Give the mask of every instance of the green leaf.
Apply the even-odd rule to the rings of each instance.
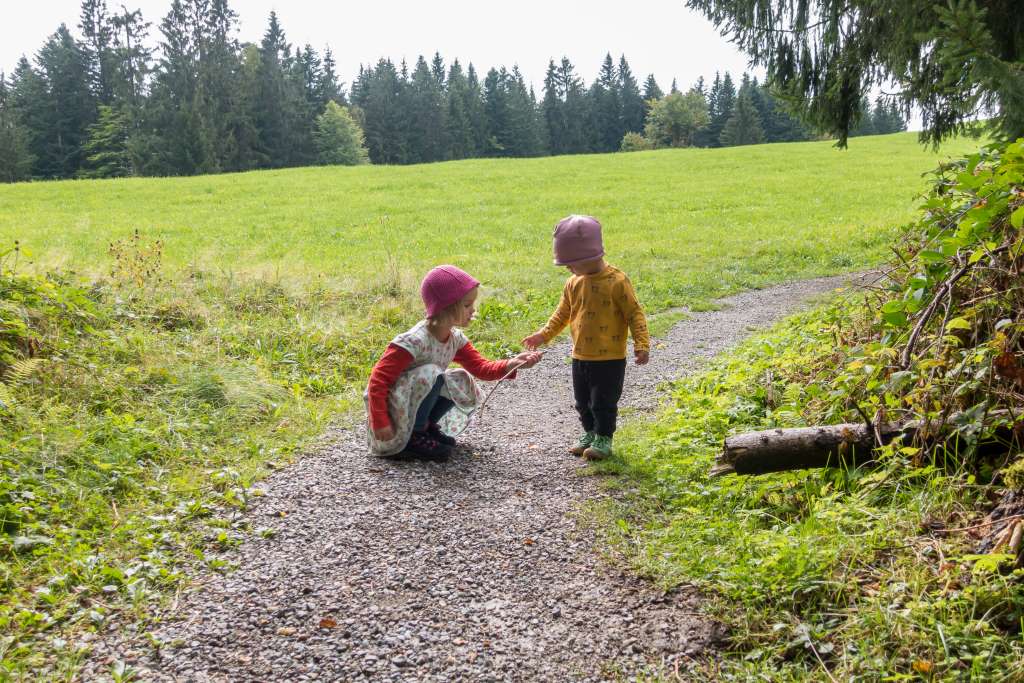
[[[892,374],[889,379],[887,390],[890,391],[897,391],[914,379],[914,373],[909,371],[899,371]]]
[[[947,325],[947,330],[954,330],[961,329],[968,330],[972,329],[970,323],[963,318],[958,317],[950,320]]]
[[[974,570],[977,572],[994,572],[998,571],[1001,565],[1014,559],[1015,555],[1003,553],[993,553],[989,554],[976,554],[966,555],[961,558],[965,561],[974,562]]]
[[[1010,222],[1012,226],[1016,229],[1020,229],[1024,223],[1024,206],[1020,206],[1012,212],[1010,218]]]
[[[883,312],[882,317],[885,322],[893,326],[900,327],[906,326],[908,319],[906,314],[902,311],[891,311],[887,312]]]
[[[881,310],[883,313],[888,313],[901,312],[905,310],[905,305],[903,301],[895,300],[890,300],[881,306]]]
[[[932,250],[922,250],[918,255],[921,260],[927,263],[935,263],[943,261],[946,259],[946,255],[941,252]]]

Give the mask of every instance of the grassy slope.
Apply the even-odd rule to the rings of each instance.
[[[107,243],[140,229],[144,240],[164,240],[164,280],[141,287],[105,285],[66,295],[86,302],[80,318],[64,320],[54,307],[37,306],[25,317],[43,349],[44,362],[15,387],[16,408],[0,417],[0,502],[11,515],[0,538],[0,628],[13,639],[0,642],[0,662],[14,671],[30,671],[50,651],[73,663],[74,647],[48,638],[102,622],[109,612],[133,604],[142,612],[162,585],[173,585],[178,562],[187,551],[234,542],[241,532],[213,507],[242,506],[267,461],[282,461],[296,444],[356,405],[369,366],[388,338],[418,316],[415,285],[424,270],[439,262],[455,262],[482,278],[490,289],[471,336],[494,354],[508,348],[547,316],[566,274],[550,266],[550,226],[571,211],[596,213],[604,222],[610,259],[628,271],[651,312],[682,304],[697,305],[739,288],[863,267],[881,259],[897,224],[909,219],[922,174],[955,148],[936,155],[920,149],[911,134],[856,140],[848,152],[820,143],[526,160],[469,161],[427,166],[302,169],[214,177],[63,182],[0,186],[0,245],[18,239],[35,253],[35,271],[55,267],[104,278],[111,264]],[[10,543],[15,535],[32,540],[17,551]]]
[[[604,221],[608,253],[637,280],[649,308],[690,303],[740,288],[872,264],[883,254],[893,227],[908,219],[921,174],[956,148],[937,155],[920,148],[912,134],[856,139],[847,151],[836,150],[827,142],[771,145],[717,150],[671,150],[628,154],[499,161],[479,160],[410,167],[317,168],[178,179],[142,179],[28,184],[0,187],[0,244],[21,238],[43,263],[95,274],[105,271],[107,241],[140,229],[146,237],[163,239],[168,263],[309,281],[321,275],[347,289],[381,279],[390,250],[410,285],[428,267],[444,260],[460,264],[505,291],[503,300],[519,300],[523,290],[556,291],[564,273],[548,266],[550,228],[558,218],[572,212],[590,212]]]

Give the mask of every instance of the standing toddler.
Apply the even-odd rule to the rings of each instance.
[[[592,216],[572,215],[558,222],[554,234],[554,264],[566,267],[572,274],[566,283],[557,309],[543,328],[522,341],[531,350],[550,342],[569,324],[572,338],[572,373],[575,403],[584,432],[570,451],[589,460],[600,460],[612,455],[612,439],[616,428],[617,406],[623,389],[627,347],[627,331],[633,335],[635,363],[641,366],[649,361],[649,337],[645,317],[629,278],[619,269],[605,262],[600,223]]]

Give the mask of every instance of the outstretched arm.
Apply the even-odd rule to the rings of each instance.
[[[485,381],[491,381],[503,378],[513,367],[520,368],[529,368],[536,364],[540,359],[541,354],[533,353],[523,353],[510,360],[490,361],[484,358],[468,341],[455,355],[454,360],[474,376]],[[513,378],[517,375],[513,371],[509,378]]]
[[[528,349],[533,350],[549,342],[561,332],[570,321],[571,311],[571,306],[568,294],[569,283],[567,282],[563,290],[558,306],[545,326],[540,330],[522,340],[523,345]]]

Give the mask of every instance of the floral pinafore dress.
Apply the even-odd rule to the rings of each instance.
[[[386,456],[400,453],[409,441],[419,406],[435,384],[437,377],[443,374],[446,380],[440,394],[456,404],[439,422],[439,426],[445,434],[458,434],[468,421],[470,414],[483,401],[483,394],[470,374],[465,369],[449,368],[456,354],[469,341],[461,330],[453,328],[447,342],[440,342],[429,331],[425,319],[408,331],[395,337],[391,343],[409,352],[413,357],[413,362],[399,377],[388,395],[388,410],[395,432],[395,437],[388,441],[378,441],[367,423],[367,437],[370,454],[377,456]],[[363,394],[369,417],[368,393]]]

